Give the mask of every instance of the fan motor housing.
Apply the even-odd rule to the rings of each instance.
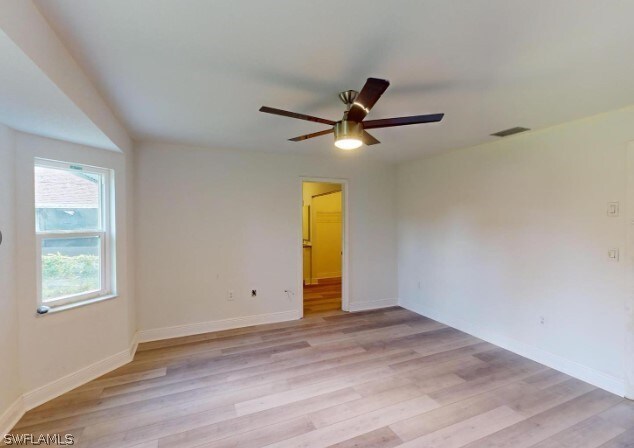
[[[335,140],[346,139],[358,139],[360,140],[363,133],[363,127],[361,123],[343,120],[336,123],[334,127],[334,132]]]

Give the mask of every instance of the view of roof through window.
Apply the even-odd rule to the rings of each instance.
[[[35,200],[37,227],[39,231],[64,230],[85,230],[96,229],[100,227],[99,214],[101,187],[101,175],[81,171],[77,172],[39,166],[35,167]]]
[[[36,208],[97,208],[99,205],[99,176],[94,174],[86,173],[80,171],[76,172],[37,166],[35,169],[36,180],[35,185],[35,198]]]

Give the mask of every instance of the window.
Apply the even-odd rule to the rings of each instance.
[[[74,164],[36,159],[34,168],[35,188],[35,207],[38,272],[38,293],[40,305],[53,307],[112,295],[114,290],[112,270],[113,250],[111,227],[111,170]]]

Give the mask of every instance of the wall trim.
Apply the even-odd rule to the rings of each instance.
[[[332,279],[341,278],[342,280],[342,274],[339,270],[339,272],[332,272],[320,273],[320,275],[315,275],[312,279],[313,281],[318,282],[321,280],[325,280]]]
[[[263,314],[210,321],[167,327],[138,331],[138,338],[139,342],[147,342],[193,335],[257,325],[275,323],[300,319],[302,316],[298,311],[294,310],[280,312]]]
[[[17,423],[26,411],[24,405],[23,397],[21,395],[13,402],[5,412],[0,415],[0,437],[2,437],[10,431]]]
[[[398,298],[387,298],[389,299],[376,300],[372,301],[356,302],[350,303],[350,312],[354,312],[370,310],[378,309],[396,306],[398,305]]]
[[[80,369],[42,386],[25,393],[14,402],[0,417],[0,434],[4,435],[13,428],[26,412],[63,394],[116,369],[132,361],[138,346],[138,339],[136,333],[132,339],[128,348],[117,353]]]
[[[129,347],[122,351],[89,365],[40,387],[28,392],[23,395],[24,406],[26,410],[32,409],[65,393],[124,365],[131,361],[135,354],[137,343],[135,337]]]
[[[634,401],[634,293],[634,274],[631,269],[634,268],[634,233],[634,141],[627,143],[626,158],[626,179],[627,177],[626,190],[625,215],[627,219],[627,232],[626,230],[627,244],[623,259],[627,266],[627,277],[628,292],[624,309],[626,323],[625,328],[625,342],[623,355],[624,359],[625,383],[625,397]]]
[[[132,338],[129,349],[129,354],[130,362],[132,361],[137,351],[139,343],[140,343],[139,338],[139,333],[140,332],[136,331]]]
[[[552,353],[491,331],[469,322],[452,317],[448,318],[433,308],[414,305],[401,299],[398,305],[418,314],[432,319],[522,356],[542,364],[622,397],[625,395],[625,381],[613,376]]]
[[[0,417],[0,432],[2,436],[13,428],[26,412],[67,392],[91,381],[132,361],[140,343],[204,333],[239,328],[249,326],[296,320],[302,317],[296,310],[241,317],[140,331],[134,335],[128,348],[62,377],[47,384],[25,393],[14,402]]]

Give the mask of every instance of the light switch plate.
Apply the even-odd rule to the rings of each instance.
[[[617,248],[613,248],[608,250],[608,257],[610,261],[613,261],[618,262],[619,260],[619,249]]]
[[[618,217],[619,215],[619,202],[608,202],[607,212],[607,216],[612,217]]]

